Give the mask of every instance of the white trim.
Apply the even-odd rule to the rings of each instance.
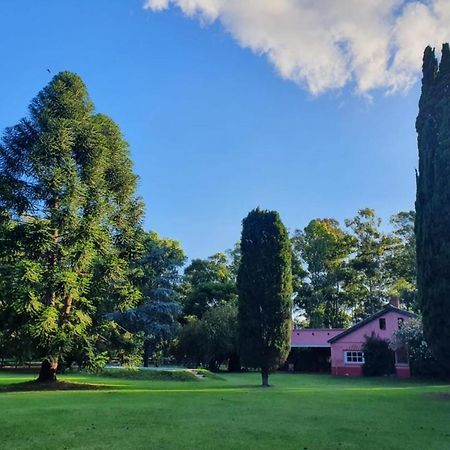
[[[360,350],[345,350],[344,353],[344,360],[345,364],[352,365],[361,365],[365,363],[364,354],[364,352]],[[360,359],[361,357],[361,361],[349,361],[348,358],[350,353],[353,353],[357,355],[351,355],[351,358],[355,358]]]

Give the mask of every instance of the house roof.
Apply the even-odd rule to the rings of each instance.
[[[394,312],[398,314],[412,318],[417,316],[415,314],[395,307],[389,304],[385,308],[381,310],[369,317],[361,321],[334,337],[328,340],[329,343],[333,343],[346,336],[352,333],[358,329],[375,320],[389,312]]]

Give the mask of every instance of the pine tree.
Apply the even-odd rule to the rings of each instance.
[[[423,316],[424,335],[430,346],[434,357],[450,372],[450,193],[450,51],[448,43],[443,45],[442,58],[439,66],[433,49],[429,47],[425,49],[423,64],[422,92],[419,104],[419,112],[416,123],[418,137],[419,165],[417,177],[416,218],[415,226],[417,257],[417,280],[418,294]]]
[[[237,281],[239,297],[239,310],[238,315],[239,329],[240,354],[244,366],[257,368],[261,368],[262,386],[268,386],[269,372],[285,360],[290,349],[292,299],[291,250],[287,232],[277,212],[254,209],[243,221],[241,245],[241,258]]]
[[[110,309],[114,305],[131,306],[139,299],[139,291],[131,284],[129,263],[139,250],[136,246],[142,215],[142,203],[135,195],[137,178],[133,173],[128,148],[116,124],[107,116],[94,113],[94,107],[79,76],[69,72],[62,72],[55,76],[30,104],[28,116],[17,125],[6,130],[0,148],[0,208],[3,221],[9,224],[2,236],[6,243],[2,248],[1,260],[10,262],[2,265],[2,282],[0,288],[1,305],[17,318],[17,332],[35,345],[36,352],[44,359],[39,380],[48,381],[56,379],[56,370],[59,362],[70,352],[81,346],[88,359],[95,360],[95,328],[101,319],[101,311]]]

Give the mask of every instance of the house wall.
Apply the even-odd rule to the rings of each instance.
[[[330,347],[330,343],[328,341],[342,332],[345,329],[315,329],[309,328],[307,329],[293,329],[291,337],[291,347],[304,347],[302,348],[311,347]]]
[[[344,351],[360,351],[365,340],[365,336],[370,336],[372,332],[386,340],[391,340],[393,334],[398,328],[398,318],[402,318],[406,321],[410,320],[408,316],[396,312],[390,311],[380,317],[386,319],[386,330],[381,330],[379,326],[379,318],[376,319],[359,328],[335,342],[331,344],[331,351],[332,375],[362,376],[362,363],[345,363]],[[409,376],[409,368],[408,364],[396,365],[396,372],[399,377],[405,377]]]

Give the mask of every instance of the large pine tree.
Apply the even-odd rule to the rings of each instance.
[[[54,380],[58,362],[71,352],[84,352],[87,358],[95,359],[95,329],[104,311],[110,310],[114,305],[124,307],[133,305],[139,299],[139,292],[130,281],[129,261],[134,259],[142,214],[142,203],[135,195],[137,178],[133,173],[128,147],[115,123],[105,115],[97,114],[81,79],[75,73],[63,72],[55,76],[30,104],[28,116],[17,125],[6,130],[0,148],[0,215],[2,222],[2,278],[0,282],[0,307],[14,325],[12,331],[27,343],[33,343],[35,354],[44,358],[39,380],[48,381]]]
[[[442,56],[439,66],[433,49],[428,46],[425,50],[423,64],[422,92],[419,104],[419,112],[416,123],[418,136],[419,166],[417,178],[416,219],[417,276],[418,294],[423,316],[424,334],[436,359],[450,372],[450,51],[448,43],[443,45]]]
[[[254,209],[243,221],[243,226],[241,242],[241,258],[237,281],[239,297],[239,308],[238,312],[239,330],[240,354],[243,365],[248,367],[261,368],[262,386],[268,386],[269,372],[285,360],[290,349],[292,302],[291,250],[287,231],[282,222],[277,212]]]

